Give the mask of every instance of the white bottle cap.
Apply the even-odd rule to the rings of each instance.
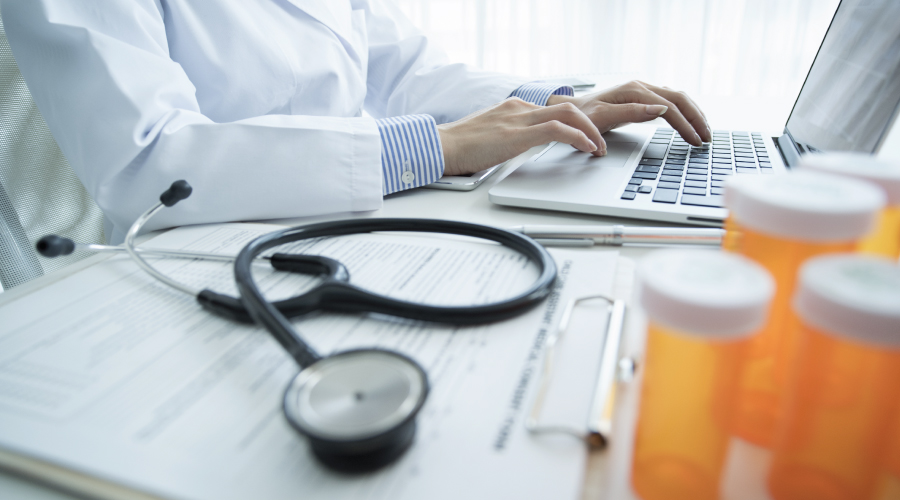
[[[762,233],[793,240],[823,242],[846,242],[862,238],[874,228],[876,217],[885,204],[885,196],[879,188],[864,181],[816,172],[802,171],[780,175],[738,176],[726,183],[725,203],[731,214],[739,224]]]
[[[676,249],[656,251],[648,255],[642,260],[638,269],[641,303],[651,321],[682,332],[710,337],[739,338],[754,333],[763,326],[775,288],[774,282],[766,270],[754,262],[740,255],[721,251]]]
[[[887,204],[891,206],[900,205],[900,162],[878,159],[870,155],[860,153],[840,152],[842,153],[807,154],[803,156],[798,166],[807,169],[859,178],[876,184],[884,190],[887,196]]]
[[[800,268],[797,291],[794,297],[793,306],[801,321],[818,329],[854,340],[900,349],[900,267],[888,260],[871,256],[843,254],[812,258]]]

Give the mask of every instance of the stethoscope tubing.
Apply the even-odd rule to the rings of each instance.
[[[246,245],[237,256],[234,266],[235,279],[244,307],[254,321],[263,326],[286,348],[303,368],[321,358],[299,336],[283,313],[264,298],[252,277],[250,265],[258,255],[274,247],[307,239],[375,232],[405,232],[450,234],[473,237],[496,242],[522,253],[539,266],[539,277],[528,291],[503,301],[491,304],[470,306],[437,306],[414,303],[373,294],[343,281],[327,280],[309,292],[290,300],[307,302],[304,308],[311,310],[352,313],[381,313],[410,319],[459,325],[467,325],[495,322],[518,315],[534,307],[551,293],[556,276],[556,267],[553,259],[543,247],[528,237],[503,229],[463,222],[427,219],[364,219],[319,223],[291,228],[262,235]]]

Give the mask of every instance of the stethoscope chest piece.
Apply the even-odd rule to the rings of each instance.
[[[360,471],[376,469],[395,460],[412,444],[415,433],[415,418],[424,403],[429,390],[426,374],[417,363],[398,353],[377,349],[362,349],[338,353],[320,360],[302,370],[289,384],[284,397],[284,413],[292,426],[310,439],[312,450],[325,465],[340,471]]]

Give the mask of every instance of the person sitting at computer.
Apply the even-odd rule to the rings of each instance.
[[[13,53],[37,104],[57,142],[85,186],[107,216],[107,237],[117,243],[129,226],[173,180],[185,178],[195,187],[191,200],[159,215],[153,226],[279,218],[378,209],[387,194],[432,183],[441,176],[475,172],[498,164],[542,143],[560,141],[596,155],[606,154],[602,133],[623,124],[651,120],[661,115],[693,145],[712,137],[704,115],[686,94],[636,81],[586,96],[573,98],[571,89],[453,65],[389,0],[261,0],[234,2],[199,0],[0,0],[0,9]]]

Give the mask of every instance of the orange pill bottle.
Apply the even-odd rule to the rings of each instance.
[[[861,239],[871,231],[884,204],[884,194],[875,186],[864,181],[813,172],[793,172],[785,175],[771,176],[740,176],[726,184],[726,206],[729,212],[723,246],[727,250],[741,254],[759,263],[771,273],[776,282],[776,291],[768,321],[763,330],[752,342],[741,378],[739,407],[735,416],[733,432],[739,437],[761,447],[771,447],[778,415],[780,393],[793,352],[793,341],[790,332],[790,300],[794,291],[796,274],[801,264],[809,258],[823,254],[853,251]]]
[[[876,494],[870,500],[900,500],[900,405],[895,410],[895,414],[893,420],[893,427],[888,437],[888,449],[882,461],[882,466]]]
[[[883,160],[860,153],[830,153],[826,154],[810,154],[803,156],[798,168],[818,171],[856,178],[868,181],[879,186],[886,194],[887,204],[880,214],[876,229],[859,243],[858,251],[882,256],[896,261],[900,256],[900,162]]]
[[[778,425],[768,482],[769,492],[775,500],[870,500],[875,495],[882,458],[886,453],[900,395],[900,267],[885,259],[858,255],[824,256],[811,260],[802,267],[793,306],[798,320],[798,355],[788,377],[783,404],[783,418]]]
[[[729,441],[728,425],[733,409],[734,395],[747,341],[763,325],[774,289],[774,282],[762,267],[743,257],[719,251],[684,250],[665,250],[652,253],[643,259],[639,268],[640,302],[648,317],[647,341],[642,373],[640,405],[635,436],[631,479],[634,490],[643,500],[711,500],[718,497],[720,479]]]

